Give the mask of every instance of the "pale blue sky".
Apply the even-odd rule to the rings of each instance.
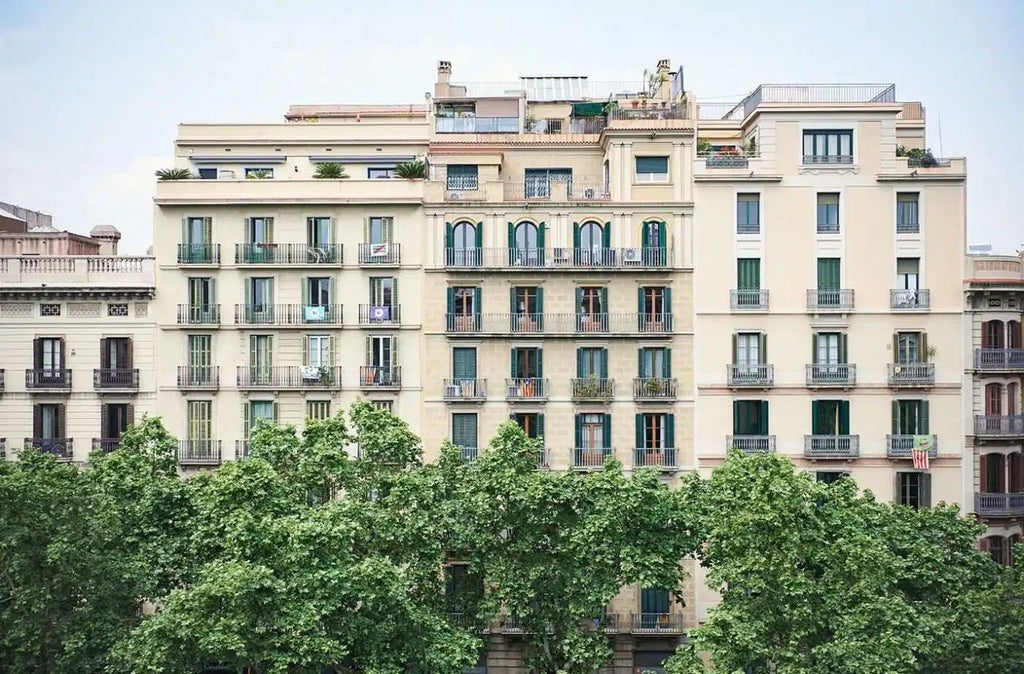
[[[761,82],[895,82],[900,100],[922,100],[927,108],[930,146],[942,155],[968,155],[969,242],[989,242],[1008,252],[1024,241],[1024,217],[1012,204],[1024,185],[1024,0],[989,1],[753,2],[526,1],[376,2],[235,0],[114,1],[0,0],[0,199],[53,214],[59,227],[83,232],[100,222],[120,227],[126,252],[143,252],[151,239],[153,169],[168,164],[177,122],[279,122],[289,103],[421,102],[434,81],[437,59],[452,60],[455,80],[509,80],[525,74],[585,74],[600,80],[632,80],[662,57],[685,69],[686,85],[700,97],[739,97]]]

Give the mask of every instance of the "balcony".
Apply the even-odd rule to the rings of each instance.
[[[856,366],[851,364],[829,363],[806,364],[806,386],[816,388],[834,387],[843,388],[848,388],[856,384]]]
[[[400,244],[396,243],[362,243],[358,245],[358,264],[365,266],[396,266],[400,265]]]
[[[767,310],[769,307],[769,291],[765,289],[735,289],[730,291],[730,305],[732,311],[756,311]]]
[[[977,371],[988,372],[1024,372],[1024,349],[1018,348],[980,348],[975,350],[974,367]]]
[[[978,516],[999,518],[1006,517],[1019,517],[1024,516],[1024,493],[975,493],[975,511]]]
[[[30,390],[51,391],[70,391],[72,387],[72,371],[69,369],[27,369],[25,372],[25,387]]]
[[[506,400],[511,402],[524,401],[542,401],[547,399],[548,395],[548,380],[543,378],[532,377],[528,378],[505,378],[506,396]]]
[[[489,625],[488,621],[480,618],[474,614],[462,612],[451,612],[449,615],[449,622],[453,625],[463,629],[471,630],[476,632],[483,633],[489,631]]]
[[[486,117],[475,116],[471,117],[435,117],[435,132],[440,134],[445,133],[478,134],[492,133],[513,134],[519,134],[521,130],[520,117]]]
[[[249,367],[238,366],[236,376],[236,382],[239,389],[261,390],[341,390],[342,370],[340,366],[326,366],[320,367],[292,366]]]
[[[634,468],[643,468],[648,467],[655,468],[663,472],[674,472],[678,469],[677,454],[677,448],[660,448],[656,449],[646,448],[634,448]]]
[[[614,454],[614,450],[610,448],[574,448],[573,455],[572,468],[576,470],[598,470],[602,469],[605,463],[606,459]]]
[[[830,290],[814,289],[809,289],[807,292],[807,309],[814,312],[835,311],[848,311],[854,309],[854,291],[851,289],[834,289]]]
[[[399,389],[401,386],[401,366],[390,367],[386,366],[361,366],[359,379],[361,388],[366,389]]]
[[[579,249],[571,248],[537,249],[520,249],[504,247],[483,247],[479,248],[444,248],[444,266],[449,269],[475,269],[480,268],[529,271],[540,268],[552,271],[609,270],[643,271],[649,269],[662,269],[668,267],[674,251],[666,248],[644,247]]]
[[[475,461],[478,457],[478,448],[475,446],[458,446],[461,461],[466,462],[470,462]]]
[[[239,177],[220,177],[216,179],[193,179],[157,182],[154,202],[160,205],[196,208],[198,204],[235,206],[243,204],[266,206],[302,203],[319,206],[353,204],[418,204],[423,198],[423,181],[366,179],[352,178],[343,180],[300,178],[279,171],[274,178],[256,180]],[[265,126],[251,133],[265,133],[268,139],[279,131],[269,126]],[[321,141],[328,145],[339,141],[339,136],[335,134]],[[295,138],[297,143],[309,142],[308,135],[301,139]],[[222,170],[222,175],[228,175],[230,171]],[[215,137],[206,137],[207,142]]]
[[[235,460],[242,460],[249,457],[250,451],[250,440],[244,439],[246,440],[235,440]]]
[[[750,167],[750,159],[759,159],[759,151],[755,149],[751,151],[744,148],[734,146],[731,148],[698,152],[697,157],[704,160],[704,169],[746,169]]]
[[[846,460],[859,458],[859,435],[804,435],[804,457],[810,459],[827,460],[831,459]]]
[[[212,466],[221,464],[221,440],[214,440],[205,439],[201,440],[178,440],[178,463],[183,466]]]
[[[480,401],[485,400],[487,396],[486,387],[486,379],[468,378],[443,379],[443,399],[447,401]]]
[[[729,364],[727,368],[728,385],[733,388],[768,388],[774,385],[774,366],[770,364]]]
[[[321,244],[317,245],[294,243],[246,243],[235,245],[235,262],[239,265],[278,265],[301,266],[340,266],[343,262],[343,246],[339,244]]]
[[[895,459],[908,459],[912,458],[912,452],[915,442],[915,438],[922,437],[915,435],[886,435],[886,454],[888,458]],[[932,444],[928,453],[929,457],[936,458],[938,453],[938,448],[937,437],[931,434]]]
[[[380,305],[360,304],[358,310],[358,320],[360,326],[396,326],[401,324],[401,305]]]
[[[926,310],[930,308],[930,289],[892,289],[890,292],[890,308],[895,311],[918,310]]]
[[[73,444],[73,438],[25,438],[24,443],[24,449],[29,450],[36,450],[43,453],[52,455],[59,461],[72,461],[74,457]]]
[[[99,451],[105,454],[113,451],[117,449],[121,442],[121,438],[92,438],[92,451]]]
[[[888,363],[888,386],[895,388],[931,387],[935,382],[935,363]]]
[[[727,436],[727,445],[726,450],[738,449],[747,454],[774,452],[776,447],[776,435],[734,435],[732,436]]]
[[[220,263],[220,244],[200,243],[193,244],[178,244],[177,257],[177,263],[180,265],[193,265],[218,266]]]
[[[93,374],[93,383],[94,389],[98,390],[137,391],[139,387],[139,369],[94,369]]]
[[[574,401],[602,401],[607,402],[614,397],[614,380],[610,379],[594,377],[588,377],[584,378],[575,378],[571,379],[571,396]]]
[[[215,390],[219,389],[220,381],[220,366],[177,366],[177,388],[184,390]]]
[[[636,613],[631,615],[630,627],[633,634],[678,634],[683,632],[683,622],[681,614],[673,613]]]
[[[468,314],[450,313],[445,315],[445,329],[448,334],[478,335],[483,334],[505,335],[532,334],[575,336],[645,336],[670,334],[673,329],[673,313],[641,314],[625,312],[581,314],[567,313],[494,313]]]
[[[125,291],[143,292],[151,297],[155,280],[154,259],[150,257],[87,255],[83,256],[38,256],[0,257],[0,285],[5,291],[42,287],[67,288],[114,288]]]
[[[896,234],[918,234],[920,231],[920,226],[919,222],[897,221],[896,226]]]
[[[675,400],[677,396],[677,380],[673,378],[655,377],[635,377],[633,381],[633,397],[636,402],[655,402],[671,400]]]
[[[343,304],[315,305],[288,304],[235,304],[235,323],[242,325],[266,325],[289,326],[326,325],[341,325],[343,320]]]
[[[177,304],[177,325],[220,325],[220,304],[201,305],[183,304]]]
[[[1024,415],[976,415],[975,420],[975,435],[981,437],[987,437],[1013,439],[1024,437]]]

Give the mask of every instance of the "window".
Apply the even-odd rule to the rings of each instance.
[[[210,244],[212,239],[212,218],[206,217],[187,217],[183,224],[183,231],[182,240],[183,244],[190,246],[205,246]]]
[[[306,415],[307,419],[322,420],[330,419],[330,401],[324,400],[310,400],[306,402]]]
[[[607,288],[595,287],[583,287],[577,289],[578,297],[578,312],[583,315],[592,316],[605,312],[605,303],[607,295]]]
[[[1014,417],[1020,413],[1019,409],[1021,400],[1019,393],[1019,385],[1015,382],[1011,382],[1006,385],[1007,399],[1007,414]]]
[[[263,179],[274,178],[274,168],[268,168],[248,167],[244,169],[244,174],[246,179],[258,178]]]
[[[1022,325],[1020,321],[1011,320],[1007,322],[1008,347],[1012,349],[1018,349],[1022,348]]]
[[[474,165],[448,165],[447,170],[447,191],[470,191],[479,189],[478,176],[478,166]]]
[[[989,416],[998,416],[1002,414],[1002,396],[1001,398],[1002,389],[1001,385],[997,383],[990,383],[985,386],[985,414]]]
[[[255,217],[246,219],[246,229],[247,243],[252,244],[264,244],[273,242],[273,218],[265,217]]]
[[[393,414],[393,401],[387,400],[371,400],[370,403],[374,408],[388,412]]]
[[[477,349],[474,347],[458,347],[452,349],[452,377],[456,380],[475,380],[477,376]]]
[[[520,317],[525,316],[532,318],[538,318],[543,311],[542,306],[543,289],[538,287],[530,286],[515,286],[511,290],[512,313]]]
[[[477,446],[477,414],[473,413],[459,413],[457,414],[452,414],[452,443],[464,450],[469,449],[476,450]]]
[[[926,362],[926,356],[927,350],[925,333],[917,332],[900,332],[895,335],[894,342],[895,363],[902,364],[913,364]]]
[[[131,338],[121,337],[117,338],[105,338],[100,340],[100,374],[102,383],[117,384],[128,384],[132,383],[131,371],[133,367],[133,346]]]
[[[544,168],[542,169],[525,169],[525,198],[547,198],[552,196],[551,189],[551,182],[567,182],[571,193],[572,170],[567,168]]]
[[[643,263],[648,266],[665,266],[667,262],[667,239],[666,226],[663,221],[645,221],[641,227],[641,239]]]
[[[482,223],[477,225],[471,222],[458,222],[454,226],[449,223],[446,224],[446,261],[447,265],[464,266],[478,266],[481,262],[482,232]]]
[[[204,335],[187,335],[187,359],[189,370],[189,381],[200,384],[213,384],[212,359],[212,335],[202,334]]]
[[[897,289],[915,291],[919,289],[919,270],[920,262],[919,258],[897,258]]]
[[[34,340],[34,369],[40,371],[39,375],[44,378],[63,378],[63,371],[65,367],[64,353],[65,349],[65,343],[63,338],[55,337],[43,337]]]
[[[1007,564],[1005,557],[1006,551],[1005,540],[1002,536],[994,535],[985,537],[982,541],[982,546],[983,550],[987,550],[988,554],[992,560],[999,564]]]
[[[450,291],[452,304],[451,309],[451,313],[458,317],[462,317],[466,316],[471,317],[478,313],[479,309],[478,296],[480,292],[480,288],[476,287],[452,287]]]
[[[588,347],[584,348],[578,348],[576,356],[577,364],[577,378],[584,379],[590,378],[601,379],[607,379],[608,352],[606,348],[600,347]]]
[[[544,223],[536,224],[529,222],[521,222],[517,224],[509,223],[509,235],[510,263],[515,266],[540,266],[544,265],[545,229]]]
[[[979,488],[982,493],[993,494],[1005,493],[1007,489],[1005,477],[1006,473],[1006,459],[1004,455],[996,453],[989,453],[981,456],[979,460]]]
[[[308,306],[328,307],[331,303],[333,280],[328,277],[309,277],[305,279],[304,288],[304,304]]]
[[[66,408],[64,404],[45,403],[34,405],[34,437],[41,440],[56,440],[65,438],[65,416]],[[63,452],[63,447],[52,447],[45,443],[41,443],[39,448],[43,451],[53,451],[58,448]]]
[[[737,258],[737,292],[736,303],[737,307],[758,307],[763,304],[760,289],[761,276],[760,271],[761,262],[760,258]]]
[[[514,422],[522,429],[528,438],[543,440],[544,434],[544,415],[540,413],[516,413],[510,416]]]
[[[919,233],[919,193],[897,193],[896,210],[896,221],[897,233]]]
[[[333,361],[332,337],[328,335],[307,335],[305,341],[305,350],[304,365],[308,367],[319,368],[331,367]]]
[[[669,613],[670,599],[668,590],[657,588],[643,588],[641,591],[641,627],[647,629],[653,629],[659,627],[661,616],[665,616]]]
[[[611,420],[610,415],[601,413],[585,413],[576,415],[575,441],[576,447],[588,451],[596,451],[604,453],[611,448]]]
[[[823,366],[847,364],[847,336],[843,333],[817,333],[813,336],[814,342],[813,361],[815,365]],[[828,368],[815,368],[826,372]]]
[[[212,438],[212,401],[206,400],[189,400],[187,406],[187,428],[188,440],[192,442],[209,443]]]
[[[671,289],[663,287],[641,287],[639,293],[640,297],[638,311],[642,314],[646,315],[650,320],[662,320],[663,317],[671,313]]]
[[[767,436],[769,432],[769,405],[767,400],[734,400],[733,405],[733,433],[737,436]]]
[[[387,307],[392,308],[397,306],[397,279],[393,277],[371,277],[369,293],[370,295],[370,304],[374,307]]]
[[[804,130],[803,135],[803,164],[853,164],[852,130]]]
[[[1004,339],[1005,335],[1002,321],[996,320],[992,320],[982,323],[982,348],[1004,348],[1005,344]]]
[[[272,322],[272,308],[274,300],[274,279],[270,277],[250,277],[245,287],[246,293],[246,305],[249,310],[249,320],[253,322]]]
[[[758,234],[760,231],[760,195],[755,193],[742,193],[737,195],[737,234]]]
[[[597,222],[589,221],[582,224],[574,223],[573,228],[574,264],[583,266],[594,265],[600,265],[612,262],[611,252],[603,250],[610,246],[610,238],[611,228],[609,223],[603,225]]]
[[[897,472],[896,477],[895,494],[894,501],[899,504],[917,509],[930,507],[931,475],[927,473],[907,472]]]
[[[307,220],[307,242],[310,247],[323,247],[330,246],[333,242],[333,223],[331,218],[327,217],[309,217]]]
[[[663,183],[669,181],[668,156],[635,156],[636,178],[636,182],[641,183]]]
[[[849,435],[849,401],[843,400],[814,400],[812,404],[812,435],[842,436]]]
[[[245,438],[249,439],[253,431],[261,420],[276,424],[277,410],[277,405],[272,401],[249,401],[244,407],[246,417],[244,425],[245,431]]]
[[[838,233],[840,230],[839,211],[839,193],[819,193],[817,196],[817,233]]]
[[[100,422],[100,440],[119,440],[123,434],[134,421],[132,405],[125,403],[110,403],[101,405]],[[116,448],[116,443],[103,443],[102,449],[109,451]]]
[[[849,473],[841,471],[817,471],[815,477],[816,477],[816,481],[827,484],[831,484],[836,482],[845,477],[849,477]]]
[[[367,338],[368,342],[367,365],[380,368],[392,368],[397,360],[396,354],[397,345],[395,336],[386,335],[372,335]]]
[[[394,177],[394,167],[371,167],[367,169],[367,179],[390,179]]]
[[[765,363],[766,353],[766,335],[762,333],[739,333],[733,336],[734,346],[733,361],[740,371],[749,374],[756,374],[759,370],[759,365]]]
[[[218,168],[198,168],[198,175],[200,179],[217,179],[218,175]]]
[[[817,278],[818,300],[819,304],[839,304],[841,283],[840,272],[840,258],[817,258]]]
[[[197,309],[203,313],[212,311],[215,303],[215,279],[207,277],[190,277],[188,280],[188,289],[189,303],[192,308]]]
[[[393,240],[393,218],[389,217],[370,217],[367,222],[366,237],[366,242],[370,244],[378,244],[391,243]]]
[[[893,400],[892,405],[892,435],[927,435],[929,431],[929,406],[927,401],[917,400]]]
[[[250,335],[249,341],[250,377],[253,384],[268,385],[272,383],[273,349],[273,335]]]
[[[650,347],[640,348],[638,355],[638,375],[642,378],[669,378],[671,375],[671,350],[666,347],[652,348]]]
[[[636,414],[636,436],[637,448],[658,450],[671,449],[675,448],[674,437],[674,415],[662,413]]]
[[[542,376],[542,349],[535,347],[520,347],[511,349],[511,375],[513,379],[527,379],[538,378]]]

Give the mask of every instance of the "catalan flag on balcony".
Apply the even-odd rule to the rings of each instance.
[[[914,468],[922,470],[929,470],[929,456],[934,446],[933,436],[929,435],[915,435],[911,452]]]

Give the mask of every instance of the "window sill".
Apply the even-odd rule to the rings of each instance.
[[[633,186],[663,186],[672,185],[673,183],[668,179],[656,181],[639,181],[634,178],[634,180],[632,183]]]
[[[798,170],[799,174],[828,174],[832,173],[837,174],[849,173],[860,174],[860,168],[859,164],[832,164],[822,163],[820,164],[800,164]]]

